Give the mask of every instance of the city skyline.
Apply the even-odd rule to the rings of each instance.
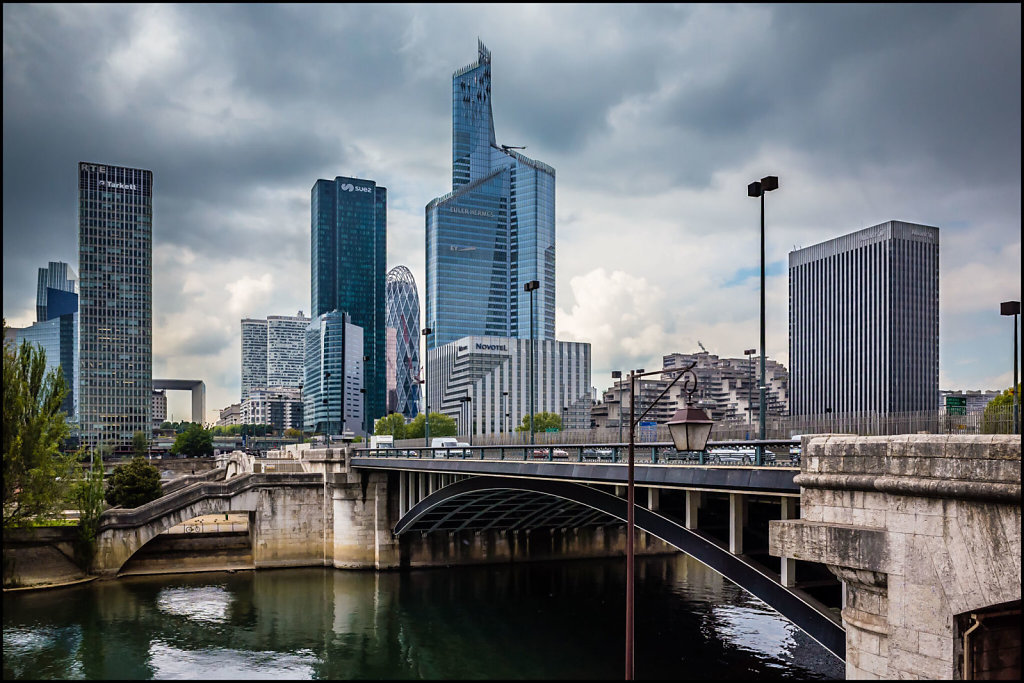
[[[153,375],[206,380],[211,423],[218,408],[236,402],[240,385],[240,320],[307,308],[309,292],[309,187],[317,178],[370,177],[389,190],[387,268],[403,263],[424,283],[423,207],[451,186],[451,77],[479,38],[494,51],[494,112],[501,143],[520,147],[558,170],[556,338],[593,344],[593,385],[603,391],[613,369],[654,366],[664,354],[695,351],[699,340],[720,356],[738,357],[758,336],[758,206],[744,192],[749,181],[778,174],[781,188],[766,198],[767,355],[788,365],[786,257],[790,251],[895,219],[940,228],[940,389],[1003,389],[1012,381],[1011,330],[997,304],[1020,297],[1020,7],[1016,5],[808,6],[440,6],[324,7],[150,5],[107,7],[4,5],[4,313],[10,326],[28,326],[35,316],[36,267],[49,261],[67,261],[77,272],[75,171],[81,159],[152,170],[158,191],[153,208]],[[169,413],[187,418],[188,396],[169,393]],[[359,67],[311,70],[323,61]]]

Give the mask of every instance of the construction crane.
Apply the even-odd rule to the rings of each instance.
[[[707,349],[704,346],[701,342],[702,341],[698,340],[698,344],[701,349],[704,353],[708,353]]]
[[[528,147],[524,146],[513,146],[502,144],[501,146],[502,150],[507,152],[508,150],[515,149],[525,149]]]

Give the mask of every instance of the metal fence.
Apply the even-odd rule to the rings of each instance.
[[[766,420],[766,439],[788,439],[797,435],[831,433],[853,434],[867,436],[927,433],[932,434],[1006,434],[1013,432],[1013,412],[1010,406],[953,414],[944,409],[882,414],[876,412],[836,413],[802,416],[769,416]],[[608,444],[628,442],[628,426],[621,430],[616,427],[595,429],[536,433],[532,442],[536,445],[575,444]],[[759,437],[756,419],[752,425],[744,422],[715,422],[710,437],[710,441],[731,441],[754,440]],[[476,446],[507,445],[529,445],[531,441],[528,431],[490,434],[458,435],[456,440]],[[668,426],[662,424],[646,431],[637,430],[636,442],[671,442]],[[416,448],[426,445],[423,438],[396,440],[395,447]]]

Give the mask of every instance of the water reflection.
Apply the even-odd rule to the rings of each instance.
[[[620,560],[485,566],[383,573],[312,568],[247,572],[131,577],[50,591],[8,594],[4,598],[4,678],[405,678],[409,679],[470,678],[622,678],[624,620],[624,563]],[[647,678],[842,678],[842,665],[770,609],[690,558],[676,556],[640,559],[638,569],[636,638],[637,676]]]

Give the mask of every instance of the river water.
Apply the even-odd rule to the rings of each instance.
[[[495,565],[382,573],[309,568],[128,577],[51,590],[5,593],[3,600],[3,679],[217,679],[342,679],[365,678],[438,679],[622,679],[624,671],[624,628],[625,562],[620,559]],[[636,601],[636,678],[680,679],[843,678],[844,665],[768,607],[692,559],[681,555],[638,558]]]

